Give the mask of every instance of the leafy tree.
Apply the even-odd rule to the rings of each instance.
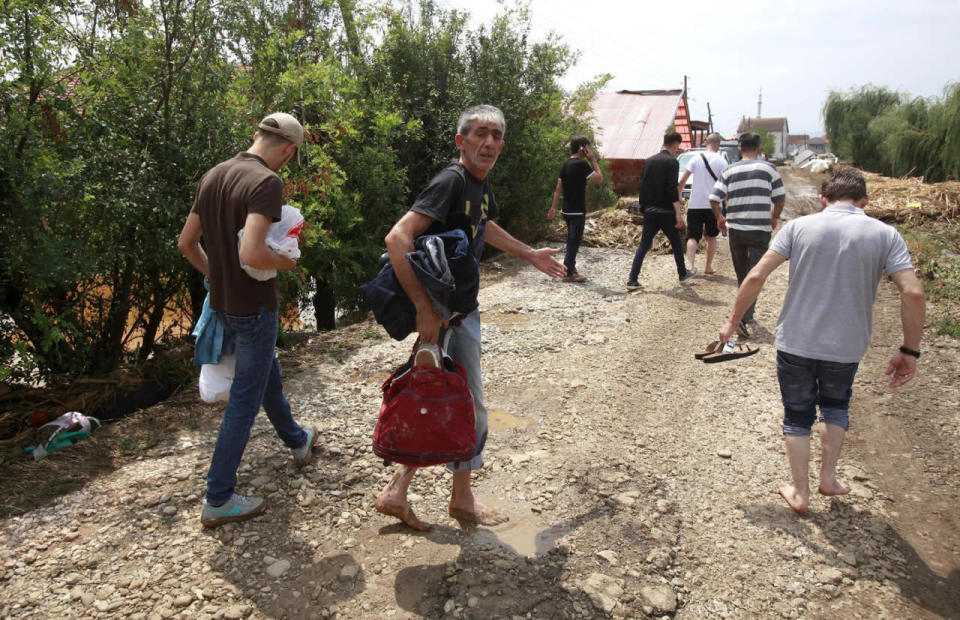
[[[6,103],[19,109],[28,124],[22,124],[16,188],[10,195],[12,229],[23,228],[3,250],[10,257],[6,289],[15,291],[3,308],[20,333],[5,332],[4,343],[30,355],[41,370],[54,373],[103,372],[114,368],[135,336],[141,337],[140,358],[148,356],[170,301],[184,296],[185,268],[174,247],[175,239],[203,162],[209,162],[231,139],[231,112],[223,109],[222,96],[230,77],[218,45],[217,29],[209,2],[186,3],[163,0],[146,9],[117,3],[113,12],[106,12],[98,5],[72,7],[73,13],[52,14],[50,6],[31,5],[23,13],[45,24],[55,21],[61,26],[48,29],[44,49],[52,50],[43,73],[36,72],[37,53],[22,54],[5,73],[15,79],[3,83]],[[31,75],[37,81],[24,89],[24,77]],[[15,32],[12,23],[4,21],[4,29]]]
[[[46,0],[23,0],[4,3],[0,18],[0,216],[5,224],[0,229],[0,311],[4,316],[0,339],[0,379],[28,375],[35,364],[59,370],[70,369],[74,354],[64,335],[72,330],[70,320],[57,316],[70,291],[71,274],[86,269],[85,259],[76,253],[83,248],[81,240],[60,243],[59,231],[72,229],[73,214],[69,207],[71,196],[77,192],[80,166],[62,149],[65,138],[59,115],[73,113],[67,94],[73,76],[65,70],[69,50],[63,26],[70,14],[70,4]],[[65,256],[73,257],[72,264],[64,260]]]
[[[772,157],[776,151],[776,136],[765,129],[759,128],[754,131],[760,136],[762,150],[768,157]]]
[[[921,176],[930,183],[960,176],[960,84],[950,84],[944,90],[943,97],[910,99],[882,88],[864,87],[845,94],[832,91],[824,107],[827,129],[835,151],[841,156],[852,159],[855,164],[870,170],[896,176]]]
[[[876,134],[870,131],[870,122],[891,107],[900,104],[903,98],[900,94],[883,88],[868,85],[846,93],[830,91],[822,111],[826,132],[830,137],[832,150],[840,157],[868,170],[881,171],[889,170],[889,162],[880,148],[880,140]]]
[[[384,234],[428,181],[455,153],[454,136],[457,117],[466,106],[484,101],[500,106],[507,114],[507,147],[494,173],[498,201],[505,207],[503,223],[524,238],[536,237],[571,133],[590,134],[585,122],[589,100],[603,79],[565,95],[557,82],[576,56],[556,37],[532,43],[526,8],[508,8],[491,25],[470,31],[463,13],[441,9],[430,0],[387,8],[357,5],[355,0],[157,0],[149,4],[6,0],[0,22],[0,203],[5,224],[0,233],[0,357],[21,363],[16,369],[5,363],[2,378],[24,377],[35,368],[45,375],[110,371],[137,345],[141,360],[149,356],[171,311],[196,315],[204,294],[199,276],[176,251],[175,242],[202,172],[248,146],[256,121],[269,111],[286,110],[301,119],[308,133],[301,166],[284,168],[285,199],[301,208],[309,223],[300,269],[281,280],[288,304],[312,297],[322,326],[332,326],[336,312],[360,308],[357,286],[375,273]],[[609,200],[602,190],[593,198]]]

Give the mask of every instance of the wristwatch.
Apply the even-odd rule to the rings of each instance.
[[[922,350],[915,350],[902,345],[899,347],[899,351],[904,354],[912,356],[918,358],[921,356]]]

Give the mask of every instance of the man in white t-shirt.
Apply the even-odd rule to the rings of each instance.
[[[688,203],[687,226],[686,259],[690,269],[695,268],[695,257],[699,243],[705,231],[706,237],[706,262],[703,274],[711,274],[715,272],[712,263],[717,249],[717,237],[720,233],[716,218],[711,208],[709,197],[714,184],[728,165],[727,160],[718,152],[722,138],[719,133],[711,133],[705,140],[706,151],[701,151],[689,160],[685,170],[679,181],[678,190],[681,194],[688,178],[693,174],[692,189]]]

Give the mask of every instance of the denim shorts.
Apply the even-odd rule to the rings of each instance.
[[[858,369],[858,363],[841,363],[813,359],[777,351],[777,373],[784,409],[783,434],[793,436],[805,436],[810,434],[812,425],[816,419],[816,406],[820,407],[821,421],[839,426],[847,431],[849,425],[848,412],[854,378]]]

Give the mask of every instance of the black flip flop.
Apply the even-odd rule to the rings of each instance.
[[[722,348],[716,352],[705,356],[701,358],[704,363],[715,363],[753,355],[759,351],[759,347],[755,346],[741,344],[737,343],[733,352],[724,352]]]
[[[715,340],[709,344],[702,350],[695,353],[694,357],[697,359],[702,359],[707,356],[717,352],[719,345],[719,341]]]

